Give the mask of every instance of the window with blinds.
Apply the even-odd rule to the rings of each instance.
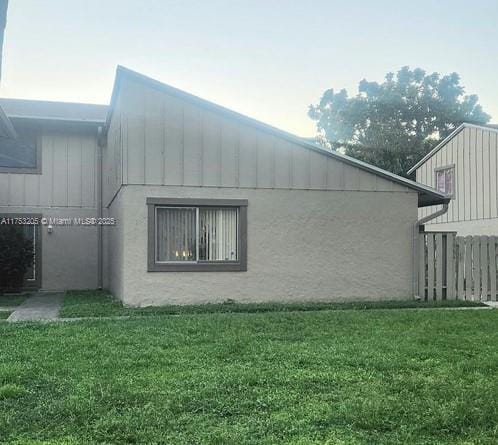
[[[201,207],[169,207],[156,206],[156,262],[161,263],[235,262],[239,260],[239,209],[235,207],[225,208]]]

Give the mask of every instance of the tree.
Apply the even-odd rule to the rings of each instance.
[[[349,98],[347,91],[343,89],[336,93],[333,89],[325,91],[318,105],[310,105],[309,116],[316,121],[319,138],[329,147],[402,176],[406,176],[406,171],[463,122],[478,124],[486,124],[491,117],[483,111],[476,95],[464,95],[464,89],[460,84],[460,76],[456,73],[442,76],[437,73],[428,74],[420,68],[412,70],[404,66],[396,74],[388,73],[383,83],[371,82],[364,79],[360,81],[357,95]]]

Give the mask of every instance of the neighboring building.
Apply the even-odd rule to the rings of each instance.
[[[432,189],[329,150],[126,69],[118,67],[110,108],[104,106],[27,101],[1,100],[19,135],[38,153],[35,165],[0,172],[0,213],[42,215],[62,218],[103,216],[116,225],[51,225],[37,226],[33,233],[38,242],[37,284],[44,290],[107,287],[118,297],[130,305],[213,302],[231,299],[241,301],[411,298],[413,282],[413,249],[418,207],[446,203],[448,198]]]
[[[498,125],[475,125],[463,123],[410,170],[409,174],[416,172],[416,181],[434,188],[451,196],[447,212],[426,225],[426,230],[435,231],[455,231],[460,235],[498,235]],[[419,210],[420,217],[433,213],[436,208],[426,207]]]

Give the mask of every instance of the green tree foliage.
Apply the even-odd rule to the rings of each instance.
[[[309,109],[309,116],[316,121],[320,139],[329,147],[397,174],[405,176],[408,169],[412,166],[437,144],[463,122],[478,124],[486,124],[491,117],[483,111],[476,95],[465,95],[457,72],[442,76],[437,73],[428,74],[420,68],[412,70],[403,66],[396,74],[388,73],[383,83],[371,82],[364,79],[360,81],[357,95],[349,98],[347,91],[343,89],[337,92],[332,89],[325,91],[318,105],[312,105]]]
[[[16,225],[4,224],[0,226],[0,292],[3,290],[17,290],[21,288],[23,283],[23,278],[28,268],[32,263],[34,254],[32,242],[24,237],[22,226]]]

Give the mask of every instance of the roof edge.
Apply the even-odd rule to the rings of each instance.
[[[449,141],[464,129],[467,128],[474,128],[493,132],[498,133],[498,128],[493,128],[488,126],[482,125],[478,125],[464,122],[454,130],[428,153],[412,167],[407,171],[407,174],[411,174],[417,169],[426,161],[439,151]]]
[[[122,66],[118,65],[110,104],[106,121],[106,128],[109,125],[122,81],[125,76],[152,88],[180,98],[208,110],[216,112],[235,119],[242,123],[282,138],[288,141],[328,156],[355,167],[407,187],[419,193],[419,206],[435,205],[447,203],[452,199],[432,188],[395,174],[335,151],[328,150],[318,145],[293,134],[257,120],[171,86]]]

